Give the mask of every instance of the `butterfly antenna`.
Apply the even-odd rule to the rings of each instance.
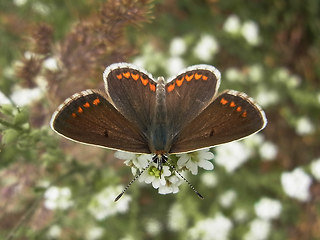
[[[163,160],[173,169],[175,173],[179,175],[189,186],[198,196],[199,198],[204,199],[204,198],[195,188],[183,175],[179,173],[173,165],[167,161],[168,159],[168,157],[166,156],[164,156]]]
[[[115,202],[118,201],[129,188],[142,174],[146,169],[148,169],[152,162],[153,161],[149,162],[149,164],[144,168],[136,175],[135,176],[127,185],[123,190],[114,200]]]

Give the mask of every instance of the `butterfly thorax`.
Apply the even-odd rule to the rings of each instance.
[[[149,141],[149,147],[152,153],[163,154],[169,151],[168,147],[167,124],[167,116],[166,99],[165,80],[163,77],[159,77],[157,82],[156,91],[156,102],[152,119],[152,123],[149,132],[150,136]]]

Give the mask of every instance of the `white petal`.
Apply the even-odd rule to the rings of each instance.
[[[193,175],[196,175],[198,172],[198,165],[192,161],[188,161],[186,167],[190,170]]]
[[[188,161],[190,160],[190,156],[187,154],[184,154],[180,155],[178,162],[177,160],[177,164],[180,168],[181,167],[185,166]]]
[[[212,170],[214,168],[213,164],[209,161],[205,160],[202,160],[198,162],[198,166],[206,170]]]

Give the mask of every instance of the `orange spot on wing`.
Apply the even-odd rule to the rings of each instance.
[[[143,77],[142,75],[140,78],[143,85],[146,86],[148,84],[149,80],[148,79]]]
[[[175,83],[172,84],[167,87],[168,92],[169,92],[173,91],[175,87]]]
[[[233,107],[235,107],[237,105],[233,102],[235,101],[231,101],[230,105],[228,106]]]
[[[237,112],[241,112],[242,111],[242,107],[240,106],[238,106],[236,110]]]
[[[195,73],[195,79],[198,80],[201,78],[202,74]]]
[[[93,104],[97,106],[100,102],[100,100],[101,99],[97,98],[93,100]]]
[[[149,86],[151,91],[155,92],[156,88],[155,84],[153,84],[149,83]]]
[[[122,80],[122,75],[120,74],[115,76],[120,80],[121,78]]]
[[[78,107],[78,112],[81,113],[83,112],[83,109],[80,107]]]
[[[123,76],[128,79],[130,76],[130,72],[125,72],[124,71]]]
[[[131,73],[131,77],[135,80],[138,80],[139,78],[139,74],[135,74]]]
[[[241,116],[243,117],[247,117],[247,111],[244,111]]]
[[[176,79],[176,83],[179,88],[182,84],[184,80],[184,77],[183,76],[179,79],[180,78]]]
[[[228,102],[229,101],[223,98],[220,100],[220,102],[222,105],[226,105]]]
[[[186,75],[186,77],[185,75],[186,81],[191,81],[194,75],[194,74],[190,75]]]
[[[90,105],[87,101],[86,103],[82,105],[86,108],[90,107]]]
[[[71,115],[73,118],[77,117],[76,113],[72,113]]]
[[[202,76],[202,79],[206,81],[208,78],[207,76]]]

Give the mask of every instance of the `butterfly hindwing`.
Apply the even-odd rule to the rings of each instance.
[[[265,115],[262,109],[249,98],[246,94],[230,90],[222,93],[205,109],[192,121],[184,127],[174,140],[171,148],[170,153],[176,153],[187,152],[210,147],[240,139],[250,135],[264,128],[267,122]]]
[[[87,90],[80,93],[75,94],[66,100],[53,115],[51,121],[51,126],[54,131],[67,138],[75,141],[113,149],[139,153],[150,153],[147,142],[135,124],[129,121],[117,111],[117,110],[107,99],[106,95],[96,90]]]
[[[166,84],[166,101],[169,131],[169,134],[174,137],[182,128],[196,117],[213,99],[220,85],[220,72],[212,66],[206,65],[196,65],[188,68],[179,74]]]
[[[118,109],[120,113],[130,121],[136,124],[143,133],[146,133],[152,122],[156,100],[156,83],[150,74],[138,68],[131,64],[125,63],[116,63],[118,64],[113,64],[106,68],[103,75],[107,94],[110,96],[114,106]]]

